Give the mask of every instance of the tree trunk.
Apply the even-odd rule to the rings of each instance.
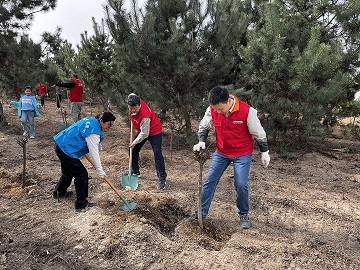
[[[5,117],[3,109],[2,101],[0,99],[0,129],[2,129],[2,128],[7,126],[8,124],[8,123]]]

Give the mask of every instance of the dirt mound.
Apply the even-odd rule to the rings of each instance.
[[[152,153],[148,143],[142,151],[140,159],[141,173],[138,191],[120,190],[128,202],[136,202],[137,208],[128,212],[121,210],[123,202],[107,184],[98,178],[88,162],[84,160],[90,176],[89,199],[98,205],[80,213],[74,211],[74,196],[57,200],[52,198],[51,193],[60,173],[60,164],[53,150],[53,137],[61,128],[62,118],[54,102],[46,100],[46,108],[41,111],[42,116],[36,119],[36,138],[27,142],[26,186],[22,188],[22,149],[16,139],[21,138],[22,130],[14,108],[3,107],[10,125],[0,133],[0,204],[0,269],[185,269],[189,270],[208,269],[360,269],[360,173],[359,162],[360,142],[342,138],[338,129],[336,137],[319,144],[314,142],[285,158],[275,154],[270,143],[271,164],[266,170],[261,165],[259,152],[255,151],[250,174],[250,215],[253,226],[250,230],[241,230],[236,208],[232,166],[226,171],[219,184],[208,216],[202,230],[196,222],[188,223],[184,220],[193,213],[197,203],[197,186],[199,166],[190,149],[179,147],[170,148],[171,136],[164,136],[164,153],[168,175],[168,187],[163,191],[157,191],[157,181]],[[122,174],[127,174],[129,128],[118,114],[116,124],[109,133],[105,133],[101,156],[104,168],[110,180],[119,188]],[[96,114],[100,110],[84,105],[84,115]],[[209,164],[207,160],[204,169],[205,174]]]

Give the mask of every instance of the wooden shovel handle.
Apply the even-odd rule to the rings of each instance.
[[[130,148],[129,155],[129,175],[131,175],[132,160],[133,152],[133,148]],[[130,121],[131,125],[130,132],[130,145],[133,141],[133,124],[131,120]]]
[[[104,176],[104,179],[108,184],[115,192],[119,197],[121,195],[119,191],[108,178],[105,174]],[[94,169],[95,167],[92,161],[88,155],[85,155],[85,157],[88,161],[93,167]]]

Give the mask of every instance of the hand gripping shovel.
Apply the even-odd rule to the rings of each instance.
[[[122,180],[121,182],[123,189],[129,190],[136,190],[138,186],[138,176],[134,175],[132,175],[132,158],[133,148],[130,148],[129,161],[129,167],[128,174],[126,174],[122,175]],[[131,121],[130,140],[130,144],[133,140],[133,125]]]
[[[105,174],[104,179],[108,184],[115,192],[120,198],[124,203],[120,208],[125,211],[129,211],[133,210],[136,206],[137,204],[134,202],[128,202],[125,198],[113,184],[107,177]],[[95,167],[92,161],[89,157],[90,156],[85,155],[86,158],[93,167],[95,168]]]

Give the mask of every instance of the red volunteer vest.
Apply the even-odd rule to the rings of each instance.
[[[133,124],[133,127],[138,131],[136,132],[140,133],[140,124],[143,118],[150,118],[150,127],[149,136],[157,135],[158,134],[162,133],[162,125],[159,119],[156,115],[145,102],[141,99],[140,102],[141,107],[139,112],[136,115],[132,115],[130,112],[130,117]]]
[[[70,102],[81,102],[84,100],[82,99],[83,93],[83,85],[80,79],[74,79],[73,82],[75,83],[75,87],[70,89],[70,91],[69,98]]]
[[[220,153],[226,156],[231,157],[237,157],[252,154],[254,146],[254,140],[252,136],[248,131],[247,122],[250,106],[246,103],[237,99],[234,95],[230,95],[235,98],[235,105],[233,110],[228,117],[215,111],[212,106],[210,106],[213,124],[215,128],[216,136],[216,150]]]

